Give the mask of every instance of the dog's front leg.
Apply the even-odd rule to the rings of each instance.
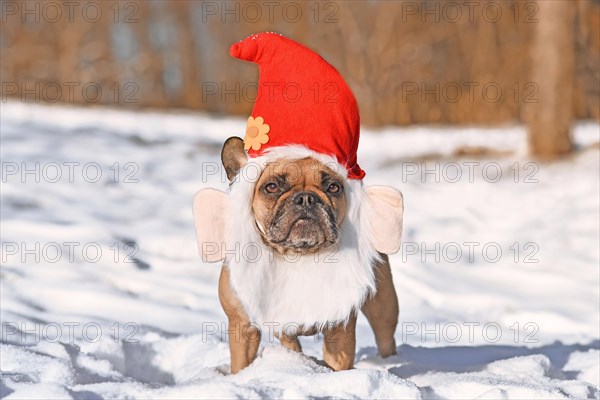
[[[228,318],[228,326],[229,342],[231,361],[231,373],[236,373],[247,366],[255,360],[260,342],[261,335],[259,330],[252,325],[243,307],[236,294],[231,288],[229,271],[227,267],[223,266],[219,280],[219,296],[221,304]]]
[[[335,371],[353,369],[356,347],[356,339],[355,335],[356,319],[356,313],[352,313],[348,322],[346,325],[341,324],[328,328],[323,331],[324,338],[323,353],[323,358],[326,364]]]
[[[253,326],[246,320],[242,320],[238,318],[229,318],[228,323],[229,344],[231,360],[231,373],[235,374],[249,365],[255,360],[261,337],[260,331]]]

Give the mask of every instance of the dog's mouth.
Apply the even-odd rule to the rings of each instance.
[[[266,239],[277,248],[281,250],[292,250],[296,252],[311,252],[329,247],[337,243],[339,236],[338,230],[333,213],[322,210],[316,212],[316,216],[305,213],[301,213],[292,217],[288,213],[284,213],[278,218],[274,218],[267,231]]]
[[[302,217],[293,223],[287,236],[286,240],[292,247],[306,249],[310,249],[318,246],[326,241],[325,234],[323,229],[318,222],[313,219]]]

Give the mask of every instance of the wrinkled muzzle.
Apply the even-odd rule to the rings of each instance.
[[[266,239],[272,244],[301,252],[310,251],[329,247],[337,243],[339,238],[339,230],[337,225],[336,216],[331,206],[325,204],[317,194],[309,191],[302,191],[291,195],[279,205],[266,230]]]

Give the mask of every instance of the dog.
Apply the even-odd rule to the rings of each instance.
[[[256,158],[248,159],[242,138],[230,137],[224,144],[220,155],[230,186],[228,194],[211,188],[199,191],[194,198],[194,215],[200,252],[205,262],[223,261],[218,290],[220,302],[227,317],[232,373],[236,373],[250,365],[256,357],[264,327],[268,326],[284,347],[292,351],[302,352],[298,336],[323,334],[323,362],[334,371],[353,369],[356,348],[355,328],[358,311],[362,311],[373,329],[379,355],[385,358],[396,353],[394,334],[398,321],[399,308],[388,256],[400,248],[403,200],[400,191],[384,186],[364,187],[361,181],[348,179],[346,169],[333,158],[312,151],[302,146],[286,146]]]

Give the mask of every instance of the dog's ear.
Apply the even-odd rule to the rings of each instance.
[[[247,162],[247,156],[244,147],[244,143],[242,139],[238,137],[230,137],[224,143],[221,154],[221,159],[229,180],[232,181],[239,171],[244,167]]]
[[[373,245],[378,252],[386,254],[395,254],[400,248],[402,236],[403,212],[404,208],[403,201],[403,197],[400,191],[388,186],[371,186],[366,188],[369,201],[368,214],[371,230]]]
[[[197,240],[200,254],[204,262],[217,262],[224,259],[225,241],[225,226],[227,218],[227,206],[228,198],[226,193],[212,188],[201,189],[194,197],[193,206],[194,219],[196,230]]]

